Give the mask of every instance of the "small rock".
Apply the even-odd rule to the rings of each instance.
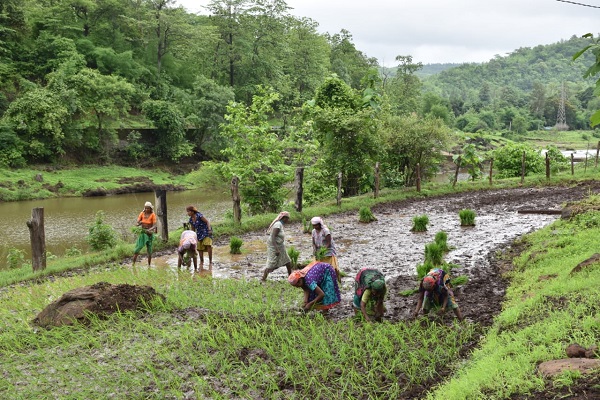
[[[569,358],[585,358],[586,349],[578,344],[577,343],[569,345],[566,349],[566,353]]]

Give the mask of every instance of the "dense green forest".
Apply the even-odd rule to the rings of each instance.
[[[0,0],[0,167],[11,168],[43,163],[79,164],[92,163],[149,166],[159,163],[204,162],[229,179],[235,175],[241,178],[242,193],[252,210],[277,210],[285,197],[283,187],[293,179],[295,166],[307,168],[305,196],[310,203],[335,191],[337,173],[342,171],[344,196],[351,196],[373,188],[372,168],[376,161],[382,164],[384,186],[414,185],[418,169],[425,179],[438,169],[441,151],[455,146],[470,153],[474,166],[479,156],[454,137],[456,130],[514,135],[555,124],[563,92],[567,123],[571,129],[588,129],[591,112],[600,106],[600,102],[593,94],[593,81],[582,78],[587,67],[594,64],[593,54],[586,54],[573,63],[572,56],[592,40],[574,37],[553,45],[524,48],[482,64],[422,66],[409,55],[397,55],[395,69],[383,68],[354,45],[351,33],[344,30],[334,34],[319,34],[317,21],[291,16],[285,0],[213,0],[208,4],[209,16],[190,14],[170,0]]]

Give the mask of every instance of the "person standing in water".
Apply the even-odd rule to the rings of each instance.
[[[142,230],[139,234],[134,250],[133,263],[134,266],[141,250],[144,246],[147,248],[148,260],[148,266],[152,265],[151,264],[154,234],[157,230],[157,217],[153,210],[153,206],[151,202],[145,202],[144,209],[139,215],[136,222],[136,226],[140,226]]]
[[[262,282],[266,281],[268,275],[275,270],[285,265],[289,276],[291,272],[291,260],[286,250],[284,240],[285,240],[283,228],[284,223],[288,223],[291,215],[287,212],[283,211],[274,219],[267,230],[268,237],[267,242],[267,261],[265,269],[263,273]]]
[[[207,218],[203,216],[203,214],[199,212],[195,206],[190,205],[186,209],[187,214],[189,217],[189,223],[192,229],[196,232],[198,241],[197,248],[200,260],[200,270],[203,270],[204,261],[204,257],[203,255],[205,250],[207,251],[209,260],[209,270],[212,270],[212,228],[210,223]]]

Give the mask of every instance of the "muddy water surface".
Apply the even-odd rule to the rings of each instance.
[[[378,220],[368,224],[359,223],[355,212],[332,215],[325,218],[337,245],[340,267],[347,275],[342,282],[343,304],[330,311],[332,318],[344,318],[353,314],[349,306],[353,293],[353,278],[359,269],[366,266],[379,268],[386,276],[389,288],[386,320],[407,319],[414,306],[414,299],[400,296],[400,291],[416,288],[415,267],[424,260],[424,245],[433,242],[436,232],[445,231],[448,235],[448,243],[453,249],[445,257],[446,261],[459,265],[453,271],[453,275],[466,275],[470,281],[456,290],[457,299],[467,319],[478,320],[489,318],[499,310],[506,283],[501,278],[494,255],[508,248],[516,238],[540,228],[557,219],[558,215],[520,214],[519,209],[559,210],[565,202],[579,200],[593,193],[600,193],[600,181],[570,187],[529,188],[481,191],[440,197],[415,199],[377,206],[371,209]],[[259,279],[266,260],[265,232],[256,232],[240,236],[244,242],[242,255],[230,256],[227,237],[215,242],[213,276],[240,279]],[[286,244],[300,250],[300,262],[311,260],[311,235],[303,234],[300,222],[285,226]],[[424,233],[411,233],[412,217],[423,214],[429,217],[428,231]],[[477,216],[475,227],[461,227],[458,212],[466,208],[474,210]],[[269,275],[269,284],[284,284],[287,275],[284,267]],[[158,257],[157,265],[175,268],[177,262],[174,254]]]

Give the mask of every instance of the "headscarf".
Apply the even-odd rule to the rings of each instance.
[[[271,229],[275,223],[285,217],[289,217],[290,215],[290,213],[285,211],[283,211],[279,213],[279,214],[271,223],[266,231],[268,235],[271,231]]]
[[[422,283],[424,289],[428,291],[434,290],[433,289],[435,285],[435,278],[429,275],[428,275],[424,277]]]
[[[290,284],[295,286],[299,280],[305,277],[312,267],[318,263],[318,261],[314,261],[310,263],[306,266],[306,267],[300,270],[296,270],[291,273],[288,277],[288,281]]]
[[[371,289],[374,290],[378,291],[383,289],[385,286],[385,281],[381,279],[378,279],[371,282]]]
[[[153,206],[151,202],[147,201],[146,203],[145,201],[144,208],[147,207],[151,207],[149,208],[153,209]]]
[[[320,224],[321,226],[321,228],[323,228],[327,229],[327,227],[324,223],[323,219],[320,217],[316,216],[311,219],[311,225],[315,225]]]

